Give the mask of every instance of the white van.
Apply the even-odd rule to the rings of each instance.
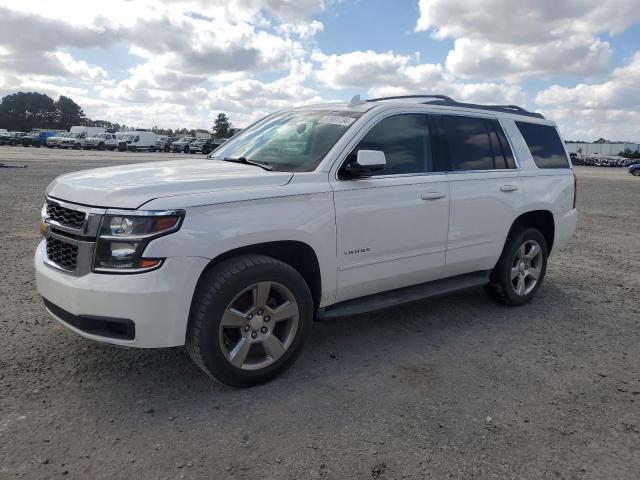
[[[86,139],[105,132],[105,128],[101,127],[76,126],[72,126],[68,135],[63,138],[57,145],[61,148],[73,148],[77,149],[82,148],[86,148]]]
[[[118,145],[118,149],[121,151],[129,150],[134,152],[140,150],[146,150],[153,153],[156,149],[156,136],[154,132],[146,131],[132,131],[123,135]]]

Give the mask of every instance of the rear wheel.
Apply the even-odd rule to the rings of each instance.
[[[104,142],[100,142],[98,146],[98,150],[103,151],[106,149],[105,143]]]
[[[192,359],[205,373],[228,385],[239,387],[247,387],[270,380],[281,373],[293,363],[310,331],[313,317],[313,302],[308,286],[300,274],[289,265],[269,257],[258,255],[243,255],[223,262],[209,271],[203,279],[194,300],[187,336],[187,349]]]
[[[640,168],[637,169],[632,172],[632,174],[635,176],[640,176]]]
[[[187,146],[185,146],[183,150],[184,152],[185,153],[189,153],[189,147]]]
[[[531,227],[522,227],[517,231],[512,233],[507,241],[500,259],[492,272],[489,285],[487,290],[493,298],[502,303],[515,306],[524,304],[529,302],[540,287],[546,272],[548,250],[545,238],[539,230]]]

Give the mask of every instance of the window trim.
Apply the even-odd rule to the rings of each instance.
[[[572,170],[573,165],[567,151],[566,145],[561,136],[559,131],[557,125],[539,122],[529,122],[521,120],[514,120],[514,125],[516,129],[521,136],[529,154],[534,167],[538,170],[543,171]],[[555,132],[561,144],[567,164],[566,166],[546,167],[542,167],[537,164],[535,157],[528,142],[518,124],[522,123],[552,128]]]
[[[483,121],[491,145],[491,140],[488,129],[487,120],[493,120],[497,121],[508,143],[514,160],[514,168],[506,168],[462,170],[453,170],[444,126],[440,120],[438,123],[438,134],[442,137],[442,141],[445,146],[446,155],[446,159],[449,169],[444,173],[451,174],[463,174],[476,173],[499,172],[521,172],[521,165],[517,158],[510,138],[498,117],[479,115],[461,112],[448,112],[435,114],[433,115],[439,117],[446,116],[454,116],[479,119]],[[495,154],[494,156],[494,166],[495,164]],[[506,155],[505,157],[505,165],[506,163]]]
[[[423,110],[403,110],[401,111],[388,111],[383,114],[379,115],[380,118],[375,117],[350,140],[354,141],[352,148],[345,148],[338,157],[340,161],[333,163],[338,165],[334,174],[334,179],[339,182],[362,180],[363,179],[344,178],[340,178],[339,173],[346,163],[348,158],[355,149],[369,132],[380,123],[385,120],[392,117],[402,115],[422,115],[426,118],[424,123],[425,134],[428,133],[431,145],[432,157],[435,157],[433,139],[436,135],[433,131],[430,119],[433,114],[431,112]],[[448,171],[435,171],[433,172],[418,172],[389,174],[373,175],[365,179],[369,181],[380,179],[418,177],[422,176],[443,175]]]

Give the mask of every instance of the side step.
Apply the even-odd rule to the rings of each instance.
[[[486,285],[489,281],[490,270],[461,275],[380,293],[341,302],[319,310],[317,316],[318,320],[362,314],[420,300],[444,295]]]

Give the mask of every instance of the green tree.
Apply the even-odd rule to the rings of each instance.
[[[56,119],[57,127],[68,131],[72,126],[79,125],[83,125],[87,119],[81,107],[68,97],[64,96],[60,96],[57,102],[55,102]]]
[[[230,130],[232,126],[226,114],[220,113],[215,120],[213,128],[215,138],[228,138],[230,135]]]
[[[55,115],[56,111],[53,99],[46,95],[35,92],[19,92],[3,97],[0,107],[0,128],[5,128],[10,130],[25,131],[29,131],[35,128],[50,128],[55,127]]]

